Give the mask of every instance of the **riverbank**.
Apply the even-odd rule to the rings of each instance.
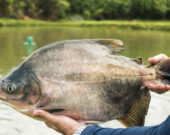
[[[84,27],[88,26],[88,27],[92,26],[96,26],[101,27],[101,26],[110,27],[123,28],[136,29],[153,30],[163,30],[170,31],[170,21],[138,21],[134,20],[130,21],[119,20],[101,21],[62,21],[52,22],[48,21],[34,20],[30,19],[26,21],[24,20],[6,19],[0,19],[0,27],[6,27],[23,26],[67,26]]]

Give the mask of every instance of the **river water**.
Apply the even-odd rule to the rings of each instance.
[[[82,27],[84,28],[76,27],[28,27],[18,27],[12,28],[0,28],[0,78],[1,78],[25,59],[26,56],[28,56],[27,50],[24,46],[27,36],[32,36],[34,39],[37,45],[32,49],[35,50],[49,43],[50,43],[62,40],[75,39],[100,38],[110,38],[119,39],[123,40],[126,50],[120,54],[130,57],[138,57],[140,56],[144,58],[144,63],[147,64],[147,58],[155,55],[159,53],[164,53],[170,56],[170,32],[151,31],[131,30],[118,29],[107,27]],[[26,116],[12,109],[0,101],[0,135],[40,135],[44,134],[47,135],[58,135],[55,131],[46,127],[44,123],[33,119]],[[146,120],[145,125],[155,125],[160,123],[166,119],[170,112],[170,92],[160,95],[151,92],[152,97],[151,102]],[[123,127],[118,121],[114,120],[102,124],[102,126],[115,128],[119,127]]]

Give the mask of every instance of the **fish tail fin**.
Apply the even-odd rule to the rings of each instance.
[[[123,124],[123,125],[127,127],[138,126],[142,126],[144,125],[145,117],[148,111],[150,100],[150,92],[146,89],[142,89],[142,93],[140,98],[136,99],[134,103],[131,107],[131,108],[127,114],[125,115],[126,116],[118,120]]]

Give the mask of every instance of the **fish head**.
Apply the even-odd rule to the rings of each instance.
[[[0,100],[5,101],[7,104],[15,109],[20,112],[29,112],[31,108],[34,108],[38,103],[40,99],[41,95],[40,87],[38,83],[38,80],[36,80],[35,76],[31,71],[30,69],[21,68],[17,68],[0,81]]]

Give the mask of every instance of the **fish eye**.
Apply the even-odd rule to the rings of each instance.
[[[8,85],[7,88],[7,92],[10,93],[11,93],[15,90],[14,86],[10,85]]]

